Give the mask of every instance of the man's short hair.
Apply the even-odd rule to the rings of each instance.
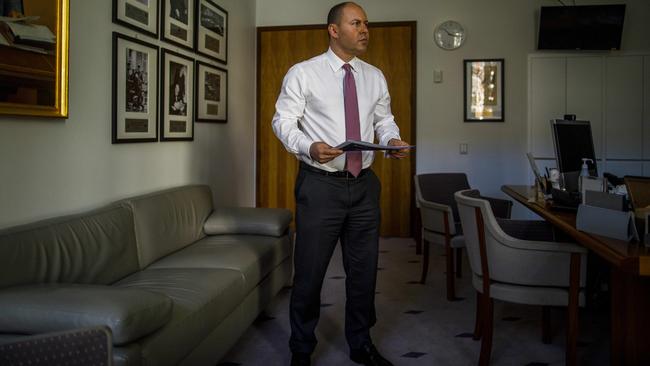
[[[350,4],[355,4],[354,2],[346,1],[333,6],[330,10],[328,14],[327,21],[327,25],[334,24],[339,24],[341,20],[343,9],[346,6]]]

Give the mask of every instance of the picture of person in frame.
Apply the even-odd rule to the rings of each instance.
[[[170,68],[169,113],[171,115],[176,115],[187,116],[186,84],[187,66],[173,62],[170,62]]]
[[[220,90],[221,78],[219,74],[209,73],[211,72],[206,72],[205,77],[205,99],[211,101],[218,102],[221,100],[220,95]]]
[[[23,2],[22,0],[0,0],[0,16],[16,18],[22,17],[24,13]]]
[[[126,67],[127,71],[126,88],[126,112],[147,112],[147,76],[146,72],[147,60],[148,55],[145,53],[130,49],[127,48],[127,63]]]
[[[179,21],[187,25],[188,23],[188,0],[170,0],[170,10],[169,15],[170,17]]]

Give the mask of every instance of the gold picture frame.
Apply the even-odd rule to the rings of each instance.
[[[68,69],[69,47],[69,0],[44,1],[40,0],[21,0],[22,8],[11,16],[25,19],[14,21],[24,28],[9,27],[7,17],[0,21],[0,83],[4,86],[0,91],[0,115],[29,116],[63,118],[68,118]],[[53,40],[47,40],[47,37],[39,37],[49,32],[53,35]],[[35,40],[28,36],[37,35]],[[22,34],[29,35],[24,38]]]

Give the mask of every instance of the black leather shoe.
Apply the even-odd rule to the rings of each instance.
[[[291,362],[291,366],[310,366],[311,362],[310,361],[310,354],[304,353],[293,353],[292,356]]]
[[[368,345],[359,349],[355,349],[351,350],[350,355],[350,359],[356,363],[365,365],[366,366],[393,366],[393,364],[382,356],[378,352],[374,345]]]

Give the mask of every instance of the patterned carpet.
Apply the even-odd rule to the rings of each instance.
[[[481,341],[472,341],[471,334],[474,326],[475,294],[469,279],[469,267],[465,259],[462,278],[456,284],[459,301],[447,302],[445,295],[444,264],[443,248],[433,246],[429,275],[426,286],[419,284],[422,257],[415,254],[413,239],[392,238],[381,240],[376,302],[378,321],[372,331],[373,341],[382,354],[396,365],[477,365]],[[541,341],[541,308],[496,301],[495,306],[492,365],[517,365],[524,366],[563,365],[565,353],[565,313],[561,308],[551,310],[551,322],[554,335],[552,344],[545,345]],[[288,314],[290,288],[282,291],[218,365],[223,366],[288,365],[290,361],[288,342],[290,332]],[[327,273],[322,292],[321,316],[317,331],[319,343],[312,357],[312,365],[335,366],[355,365],[348,357],[348,349],[343,332],[345,295],[344,291],[345,275],[342,265],[340,248],[337,248]],[[578,344],[578,358],[581,365],[609,365],[609,351],[607,306],[595,304],[580,310],[580,332]]]

